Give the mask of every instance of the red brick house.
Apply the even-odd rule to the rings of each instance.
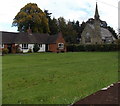
[[[4,48],[8,48],[10,54],[11,53],[16,53],[16,49],[19,45],[20,50],[23,52],[28,52],[30,48],[33,51],[34,44],[38,44],[40,49],[38,52],[66,52],[66,44],[64,39],[62,35],[62,33],[59,33],[55,35],[44,34],[34,33],[26,33],[22,32],[18,33],[12,32],[0,32],[1,33],[0,35],[2,35],[2,48],[1,46],[2,50]]]
[[[49,39],[51,40],[49,41],[53,43],[49,43],[49,51],[56,52],[66,52],[65,40],[64,39],[62,35],[62,33],[58,33],[60,34],[56,35],[56,37],[53,36]],[[54,39],[54,40],[53,41],[53,39]]]

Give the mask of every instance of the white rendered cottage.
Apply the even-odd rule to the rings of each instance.
[[[38,45],[40,49],[38,52],[48,52],[46,51],[53,52],[66,52],[65,40],[64,39],[62,35],[62,33],[58,33],[57,35],[53,35],[45,34],[35,33],[31,34],[22,32],[21,33],[9,32],[2,32],[4,31],[0,32],[0,34],[2,37],[2,45],[1,49],[6,48],[8,48],[10,54],[11,53],[16,53],[16,49],[19,45],[19,49],[23,52],[24,52],[24,53],[29,51],[31,49],[33,52],[34,45],[37,44],[38,44]]]

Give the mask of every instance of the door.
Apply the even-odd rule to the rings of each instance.
[[[7,47],[9,51],[8,53],[12,53],[12,44],[8,44]]]
[[[46,52],[50,51],[47,49],[49,49],[48,46],[50,45],[46,44],[45,49]]]

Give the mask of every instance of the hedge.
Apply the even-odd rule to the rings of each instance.
[[[87,51],[118,51],[118,45],[116,44],[102,44],[88,45],[74,44],[71,44],[67,45],[67,51],[70,52],[74,52]]]

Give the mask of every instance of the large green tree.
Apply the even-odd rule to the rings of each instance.
[[[108,26],[107,27],[107,28],[112,34],[115,38],[116,39],[118,39],[118,37],[115,31],[112,27]]]
[[[60,30],[63,34],[63,36],[66,42],[70,44],[70,43],[75,44],[73,43],[77,43],[77,34],[76,30],[74,30],[73,26],[71,21],[66,22],[66,21],[63,17],[59,17],[61,18],[58,18],[58,24],[59,32]]]
[[[59,32],[58,29],[59,31],[58,26],[57,22],[58,24],[57,19],[53,18],[51,18],[51,14],[53,13],[49,13],[48,10],[44,10],[44,12],[46,15],[46,16],[48,19],[50,32],[49,33],[50,35],[54,35],[58,33]]]
[[[48,20],[45,13],[38,7],[36,3],[29,3],[22,8],[21,9],[17,14],[14,19],[13,22],[13,24],[11,25],[16,26],[18,27],[18,31],[22,32],[26,32],[29,27],[31,28],[32,32],[46,33],[50,31],[49,30]]]
[[[76,44],[77,42],[77,33],[73,26],[72,22],[69,21],[67,24],[66,29],[65,33],[64,31],[65,35],[65,38],[67,42],[67,43],[72,44]]]
[[[50,20],[49,29],[50,27],[50,34],[53,35],[58,33],[59,32],[58,23],[57,19],[54,18]]]

